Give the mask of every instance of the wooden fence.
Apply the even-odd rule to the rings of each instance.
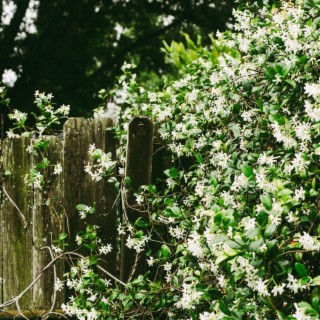
[[[121,214],[118,195],[113,185],[103,180],[96,182],[91,181],[89,175],[85,173],[84,167],[88,161],[89,146],[93,144],[107,152],[111,152],[114,159],[116,155],[116,143],[109,129],[114,125],[110,119],[95,119],[91,121],[81,118],[70,118],[64,125],[62,138],[58,136],[51,136],[47,157],[52,164],[61,163],[63,170],[61,175],[54,175],[52,169],[49,173],[47,187],[40,190],[26,183],[25,178],[34,164],[39,162],[39,158],[26,150],[31,141],[24,137],[4,140],[1,147],[3,160],[3,169],[12,173],[3,183],[0,212],[0,279],[0,303],[8,301],[23,291],[41,272],[51,259],[49,250],[39,250],[39,248],[51,246],[60,233],[65,232],[71,235],[71,250],[74,245],[74,240],[76,233],[84,228],[84,222],[80,218],[75,206],[80,203],[90,205],[95,203],[96,211],[90,222],[99,226],[102,239],[105,243],[109,243],[115,248],[109,255],[103,267],[126,282],[134,260],[133,252],[117,240],[117,226]],[[150,184],[152,175],[153,147],[153,125],[147,118],[134,118],[129,125],[126,173],[132,179],[132,192],[127,195],[127,204],[131,205],[134,201],[133,193],[143,184]],[[20,307],[31,310],[47,310],[54,300],[56,309],[67,299],[66,292],[53,292],[53,272],[62,280],[66,266],[60,261],[52,268],[47,269],[41,278],[20,300]],[[16,304],[0,311],[0,318],[7,318],[15,314]],[[137,219],[136,214],[127,208],[128,220]],[[144,270],[144,264],[139,264],[137,272]],[[115,249],[121,247],[120,253]]]

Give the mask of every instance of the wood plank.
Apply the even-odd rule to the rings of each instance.
[[[32,226],[34,246],[33,249],[33,278],[36,278],[37,276],[51,260],[49,249],[40,250],[41,248],[52,245],[54,240],[58,239],[59,235],[64,231],[64,222],[65,216],[64,209],[62,205],[63,193],[63,185],[62,174],[58,175],[53,173],[54,169],[53,165],[62,164],[62,143],[57,136],[51,136],[44,139],[49,139],[50,143],[46,155],[51,165],[45,175],[46,184],[43,189],[34,189],[34,200],[32,214]],[[55,307],[59,307],[64,301],[64,292],[62,291],[55,293],[53,288],[54,284],[54,267],[45,271],[43,275],[35,285],[33,289],[33,304],[36,308],[41,309],[50,308],[55,299]],[[62,260],[55,264],[56,276],[61,280],[63,279],[64,269],[64,264]],[[34,158],[33,163],[40,162],[38,158]]]
[[[64,125],[64,158],[63,165],[64,171],[63,175],[64,181],[64,204],[68,218],[67,222],[69,227],[71,237],[69,242],[70,244],[69,250],[74,250],[77,246],[75,240],[77,233],[85,228],[85,222],[79,218],[79,214],[75,208],[77,204],[81,203],[89,206],[93,204],[92,197],[91,183],[88,174],[85,173],[84,168],[88,161],[88,152],[92,137],[91,126],[86,118],[69,118]]]
[[[0,191],[0,303],[3,303],[3,271],[4,263],[3,252],[4,238],[3,240],[4,232],[3,213],[3,197],[2,186],[1,184]],[[3,151],[3,140],[0,140],[0,149],[1,147],[0,155],[2,159]],[[0,160],[0,169],[3,173],[3,160]]]
[[[101,237],[103,244],[111,244],[113,250],[105,256],[100,257],[105,261],[98,263],[103,267],[114,275],[117,275],[118,266],[117,265],[117,201],[117,193],[113,184],[107,182],[108,179],[103,179],[98,182],[92,182],[92,198],[96,205],[96,212],[93,216],[92,223],[99,226],[99,236]],[[112,119],[103,118],[101,119],[94,119],[92,123],[92,140],[96,147],[101,149],[107,153],[111,152],[113,161],[116,157],[116,142],[110,131],[105,130],[114,126]],[[115,169],[113,175],[116,176]]]
[[[146,214],[142,212],[142,207],[137,204],[134,193],[138,191],[139,187],[143,185],[148,185],[151,183],[152,169],[153,137],[153,123],[146,117],[136,117],[129,123],[128,134],[127,154],[125,175],[131,179],[131,189],[124,195],[125,211],[129,221],[132,225],[140,217],[146,217]],[[145,272],[146,268],[146,257],[143,255],[140,256],[138,261],[136,261],[137,256],[135,251],[126,247],[126,236],[122,237],[121,252],[121,258],[120,277],[123,282],[127,282],[131,275],[136,276]]]
[[[25,150],[30,143],[29,139],[23,137],[3,141],[3,162],[5,170],[10,170],[12,173],[8,178],[5,184],[5,193],[9,194],[4,198],[3,205],[2,221],[3,229],[3,278],[4,282],[3,287],[3,300],[6,301],[14,297],[26,288],[32,282],[32,249],[30,224],[25,229],[25,223],[20,216],[23,214],[25,220],[30,222],[31,216],[32,199],[31,188],[25,182],[26,175],[30,172],[32,165],[31,155]],[[30,291],[20,301],[21,306],[29,306],[32,297]],[[12,201],[7,197],[9,196]]]
[[[88,152],[90,144],[95,144],[97,148],[111,152],[115,158],[116,148],[115,141],[110,138],[106,139],[105,129],[114,125],[110,119],[96,119],[91,122],[82,118],[71,118],[66,123],[64,127],[64,174],[65,206],[68,213],[72,244],[71,248],[75,248],[76,244],[73,240],[78,232],[85,229],[87,223],[98,225],[101,228],[99,233],[103,240],[106,244],[110,243],[114,249],[106,258],[103,264],[113,275],[116,271],[116,235],[116,211],[117,207],[113,206],[116,198],[114,187],[105,180],[97,182],[91,181],[89,175],[84,172],[84,167],[88,162]],[[74,207],[80,203],[91,206],[95,203],[96,207],[96,213],[82,221]],[[81,252],[86,254],[86,249]]]

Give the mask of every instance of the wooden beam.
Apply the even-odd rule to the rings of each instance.
[[[139,217],[146,217],[146,214],[141,207],[137,203],[134,195],[142,185],[147,185],[151,184],[153,144],[153,123],[146,117],[135,117],[129,124],[128,132],[127,153],[126,168],[125,175],[131,179],[131,186],[124,196],[125,214],[129,221],[132,226]],[[136,252],[126,246],[127,236],[122,237],[121,252],[120,279],[126,283],[131,276],[135,277],[144,273],[146,269],[146,257],[142,254],[137,262],[137,256]]]

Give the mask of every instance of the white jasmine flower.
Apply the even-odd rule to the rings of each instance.
[[[53,252],[58,254],[63,252],[63,250],[59,247],[52,245],[51,247],[53,251]]]
[[[54,284],[54,287],[55,291],[61,291],[63,288],[63,282],[58,278],[56,278],[56,280]]]
[[[155,260],[151,255],[147,260],[148,267],[149,266],[153,266],[155,262]]]
[[[179,239],[183,239],[183,238],[185,234],[185,230],[178,227],[174,227],[170,226],[169,228],[169,232],[171,236],[179,240]]]
[[[92,302],[96,301],[97,297],[97,293],[94,293],[96,294],[92,294],[88,299],[87,297],[87,300]]]
[[[60,175],[62,172],[62,167],[60,163],[59,163],[54,166],[54,170],[53,174],[56,175]]]
[[[82,243],[83,239],[81,236],[77,235],[76,236],[76,242],[79,247]]]
[[[247,231],[255,228],[256,226],[256,222],[255,218],[246,217],[242,219],[242,223],[244,226],[245,231]]]
[[[259,279],[256,284],[256,290],[263,296],[268,296],[270,295],[267,289],[267,285],[265,284],[269,281],[267,280],[263,281],[262,279]]]
[[[311,141],[311,135],[310,131],[311,127],[309,123],[299,123],[295,128],[295,133],[298,138],[302,141]]]
[[[306,84],[305,85],[305,93],[310,96],[312,96],[315,100],[320,94],[320,84],[312,83],[308,83]]]
[[[296,320],[311,320],[311,316],[306,315],[302,309],[295,303],[294,304],[296,311],[293,315],[294,316]]]
[[[271,292],[272,292],[272,295],[275,296],[280,295],[280,297],[283,293],[286,286],[285,282],[284,284],[283,282],[281,285],[274,286],[274,287]]]
[[[238,176],[236,176],[234,181],[230,189],[237,192],[246,187],[249,181],[247,177],[243,174],[245,173],[242,173]]]
[[[301,186],[300,189],[296,189],[295,192],[294,199],[297,201],[301,200],[305,200],[305,191]]]
[[[112,251],[112,247],[111,244],[106,244],[108,245],[104,245],[99,248],[99,253],[102,254],[107,254],[111,252]]]
[[[293,293],[297,293],[300,289],[301,291],[306,288],[306,285],[301,285],[297,279],[295,278],[290,274],[288,276],[288,284],[286,285]]]
[[[187,241],[188,249],[193,255],[197,257],[201,257],[203,253],[203,250],[200,243],[200,235],[195,233],[191,235],[190,236]]]
[[[144,196],[142,195],[135,194],[136,202],[139,206],[140,205],[144,203]]]
[[[268,156],[265,152],[261,154],[258,159],[258,163],[261,165],[263,165],[272,166],[276,161],[273,155],[269,156]]]
[[[298,240],[301,244],[303,248],[304,249],[308,251],[312,251],[317,250],[318,252],[319,248],[319,244],[316,241],[314,237],[310,236],[307,232],[303,232],[305,233],[301,236],[301,234]]]

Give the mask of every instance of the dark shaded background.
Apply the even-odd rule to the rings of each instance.
[[[102,88],[111,89],[116,80],[116,76],[120,74],[120,68],[124,61],[134,60],[138,67],[138,74],[145,74],[151,71],[170,74],[172,66],[165,64],[163,54],[160,50],[163,41],[182,40],[181,32],[187,32],[194,40],[198,34],[203,36],[204,43],[209,40],[208,35],[226,29],[226,23],[231,19],[232,9],[235,5],[233,0],[182,0],[178,1],[140,0],[99,1],[95,0],[40,0],[39,14],[37,22],[38,32],[19,42],[14,40],[28,5],[29,0],[16,0],[17,11],[10,25],[0,35],[0,76],[4,69],[22,67],[23,72],[14,87],[10,89],[8,94],[11,100],[11,106],[28,112],[33,108],[33,93],[37,90],[53,93],[57,104],[71,104],[72,115],[88,115],[98,102],[96,93]],[[130,35],[122,35],[117,42],[115,27],[118,23],[130,30]],[[170,15],[175,18],[167,26],[157,22],[161,15]],[[20,54],[14,54],[14,46],[22,50]]]

